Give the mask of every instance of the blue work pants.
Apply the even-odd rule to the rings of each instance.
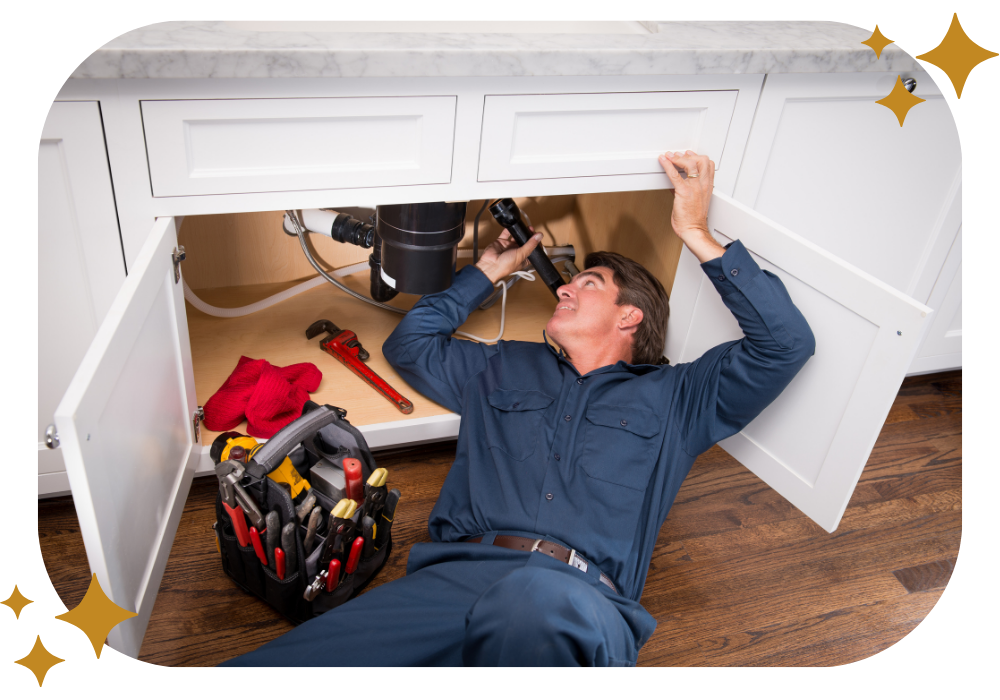
[[[305,623],[252,652],[225,662],[222,666],[426,666],[499,665],[507,666],[634,665],[638,654],[636,635],[596,578],[540,553],[515,552],[489,547],[489,554],[503,554],[502,558],[442,561],[425,566],[399,579],[369,590],[347,603]],[[437,548],[450,546],[435,543],[415,546]],[[485,546],[453,544],[460,549]]]

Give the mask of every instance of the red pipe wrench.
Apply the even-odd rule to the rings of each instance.
[[[396,406],[405,415],[413,412],[413,404],[397,392],[363,362],[369,358],[369,354],[361,345],[355,333],[349,330],[342,330],[328,320],[319,320],[311,325],[305,333],[308,340],[326,331],[328,336],[319,342],[321,348],[344,364],[349,369]]]

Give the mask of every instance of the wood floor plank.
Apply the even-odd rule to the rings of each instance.
[[[910,593],[925,591],[946,587],[954,570],[956,559],[952,558],[927,563],[893,571],[893,574]]]
[[[729,665],[756,666],[811,666],[836,665],[866,658],[890,646],[907,634],[924,618],[938,600],[938,595],[916,594],[877,602],[852,606],[790,621],[757,627],[748,626],[728,635],[693,638],[689,636],[666,636],[655,643],[651,640],[642,653],[642,662],[652,665],[711,666]],[[835,649],[825,648],[833,642]]]

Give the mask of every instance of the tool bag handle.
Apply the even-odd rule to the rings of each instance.
[[[283,428],[263,445],[256,453],[247,465],[246,470],[253,478],[261,479],[280,465],[288,454],[297,446],[314,435],[322,428],[332,423],[340,422],[345,430],[350,431],[359,442],[359,446],[368,447],[359,431],[343,419],[347,412],[335,406],[320,405],[308,400],[305,405],[303,415]]]

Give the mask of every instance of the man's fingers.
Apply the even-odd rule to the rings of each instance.
[[[673,164],[681,167],[688,175],[695,173],[701,175],[701,157],[696,154],[691,155],[685,154],[677,154],[672,159]]]
[[[675,188],[683,181],[670,159],[664,154],[659,157],[659,161],[666,174]]]

